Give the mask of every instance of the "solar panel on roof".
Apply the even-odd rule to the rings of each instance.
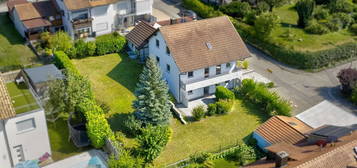
[[[312,132],[312,134],[327,137],[334,137],[339,138],[348,135],[352,130],[349,128],[345,127],[333,126],[329,126],[329,125],[318,129]]]

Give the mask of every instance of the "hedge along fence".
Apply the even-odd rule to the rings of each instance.
[[[119,52],[125,47],[126,41],[125,37],[118,35],[113,34],[109,34],[109,35],[98,36],[95,42],[96,48],[96,54],[98,55],[102,55],[112,53],[117,53]]]
[[[83,98],[79,104],[76,108],[76,110],[85,116],[86,122],[87,134],[91,141],[92,145],[96,148],[100,148],[104,146],[107,138],[115,142],[115,138],[113,133],[103,111],[101,107],[97,105],[94,99]],[[54,53],[55,57],[55,63],[58,68],[64,68],[67,72],[74,73],[77,75],[80,75],[78,71],[72,63],[66,54],[62,51],[58,51]],[[92,92],[92,90],[89,91]]]
[[[357,59],[357,43],[353,42],[342,44],[330,49],[313,52],[308,52],[298,51],[281,46],[273,43],[273,42],[266,40],[263,41],[256,37],[254,30],[249,26],[242,23],[231,17],[230,19],[243,39],[247,42],[258,48],[275,59],[279,61],[297,68],[304,69],[318,69],[330,66],[342,61],[350,59]],[[194,11],[200,16],[204,18],[216,17],[224,15],[222,12],[215,10],[211,7],[203,3],[199,0],[184,0],[183,4],[185,8],[190,9]]]

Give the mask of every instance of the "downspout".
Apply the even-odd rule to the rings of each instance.
[[[179,101],[177,102],[181,102],[181,72],[179,75],[179,93],[178,98],[179,96]]]

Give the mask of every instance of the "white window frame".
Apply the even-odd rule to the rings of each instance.
[[[26,132],[31,131],[36,129],[36,125],[35,118],[29,118],[27,119],[26,119],[16,122],[16,129],[18,134],[20,134]],[[19,130],[18,125],[19,124],[27,121],[32,121],[33,127],[22,130]]]

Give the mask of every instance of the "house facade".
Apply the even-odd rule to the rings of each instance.
[[[165,26],[158,28],[157,32],[153,34],[149,40],[149,47],[150,57],[156,59],[164,77],[168,84],[170,91],[178,102],[188,106],[188,101],[210,95],[215,93],[215,88],[220,85],[229,88],[233,88],[237,83],[242,74],[241,70],[236,67],[236,61],[246,59],[250,54],[228,17],[220,17],[190,22]]]
[[[36,160],[43,156],[47,154],[51,155],[51,151],[47,129],[46,117],[43,109],[39,106],[33,110],[28,111],[19,113],[15,111],[13,104],[16,99],[12,100],[1,77],[0,78],[0,150],[0,164],[2,168],[10,168],[21,162],[28,160]]]
[[[144,19],[145,20],[151,20],[152,8],[153,0],[56,0],[57,4],[63,12],[63,17],[62,17],[65,30],[73,38],[79,38],[94,37],[100,35],[107,34],[113,32],[117,30],[124,29],[130,26],[133,26],[136,20]]]
[[[63,29],[62,22],[62,18],[61,14],[56,5],[54,1],[27,2],[26,0],[10,0],[7,4],[10,18],[13,22],[15,27],[21,36],[29,40],[35,40],[40,38],[40,34],[45,31],[50,32],[55,32]]]

